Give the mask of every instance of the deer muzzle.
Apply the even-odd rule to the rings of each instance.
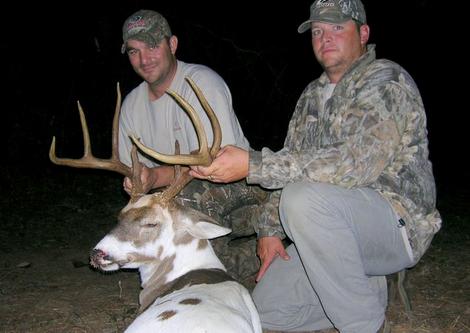
[[[111,257],[108,255],[103,251],[99,249],[93,249],[90,254],[90,263],[93,267],[97,268],[101,268],[101,269],[112,263]]]

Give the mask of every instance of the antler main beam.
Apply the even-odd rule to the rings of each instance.
[[[188,115],[193,123],[199,142],[199,151],[195,154],[186,154],[168,155],[157,152],[146,146],[142,143],[133,135],[129,137],[140,150],[159,161],[174,165],[209,165],[220,148],[222,136],[221,131],[220,124],[213,110],[200,89],[191,78],[186,78],[187,83],[188,82],[195,93],[203,108],[209,118],[213,132],[213,143],[209,152],[207,138],[203,124],[194,108],[180,95],[173,91],[169,90],[166,92],[177,101]]]
[[[69,166],[79,168],[88,168],[108,170],[117,172],[128,177],[132,177],[132,172],[131,168],[122,163],[119,159],[118,148],[118,125],[121,100],[121,95],[118,83],[117,90],[117,97],[116,108],[113,121],[112,146],[112,154],[111,158],[107,159],[96,158],[92,153],[89,132],[85,115],[82,107],[77,101],[83,135],[84,149],[83,157],[79,159],[62,158],[56,157],[56,141],[55,136],[53,137],[49,152],[49,157],[52,162],[59,165]]]
[[[143,186],[140,177],[142,167],[138,160],[136,147],[134,145],[131,152],[132,168],[121,162],[119,158],[118,142],[119,120],[121,105],[121,96],[119,82],[117,85],[117,98],[113,121],[112,134],[112,151],[111,158],[107,159],[96,158],[92,153],[89,132],[84,112],[79,102],[77,101],[83,135],[84,149],[83,157],[79,159],[59,158],[56,155],[56,142],[55,137],[53,137],[49,153],[50,160],[55,164],[79,168],[86,168],[107,170],[117,172],[132,179],[133,185],[131,198],[137,198],[143,194]]]

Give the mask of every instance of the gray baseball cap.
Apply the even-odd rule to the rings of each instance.
[[[139,10],[127,18],[124,23],[122,28],[123,36],[123,44],[121,48],[122,53],[126,53],[127,41],[133,39],[141,41],[153,46],[158,45],[163,39],[172,35],[170,27],[166,19],[162,15],[155,11],[149,10]]]
[[[342,23],[352,19],[362,24],[366,24],[366,15],[364,7],[360,0],[315,0],[310,8],[310,18],[298,27],[298,32],[302,33],[310,29],[311,23],[317,21],[317,22],[336,23]]]

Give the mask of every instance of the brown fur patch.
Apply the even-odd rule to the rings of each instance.
[[[170,311],[165,311],[159,314],[158,317],[160,320],[161,321],[166,320],[170,318],[176,314],[177,312],[174,310],[168,310]]]
[[[176,255],[172,255],[172,256],[161,259],[159,259],[159,263],[155,268],[153,273],[147,282],[148,283],[143,284],[143,288],[140,294],[139,299],[141,307],[140,306],[140,311],[144,311],[156,298],[171,287],[171,283],[169,284],[165,282],[167,278],[167,274],[173,270],[173,263],[175,259]]]
[[[131,222],[139,221],[140,220],[153,213],[153,209],[152,208],[147,206],[142,206],[144,207],[133,208],[126,211],[120,213],[118,219],[121,220],[125,220]]]
[[[200,239],[198,243],[197,249],[200,250],[201,250],[205,249],[208,245],[208,241],[204,239]]]
[[[201,300],[197,298],[187,298],[189,299],[185,299],[179,302],[180,304],[187,305],[196,305],[202,302],[201,301]]]
[[[194,239],[195,238],[188,233],[186,232],[182,233],[181,231],[177,233],[176,233],[174,238],[173,241],[176,246],[181,245],[183,245],[191,243]]]
[[[129,262],[136,262],[143,263],[154,262],[155,260],[155,258],[150,256],[141,255],[141,254],[134,252],[132,252],[128,254],[127,258]]]
[[[142,247],[147,243],[159,238],[163,228],[163,224],[159,222],[161,210],[156,209],[152,206],[144,206],[135,208],[131,208],[127,210],[122,210],[118,218],[118,225],[109,233],[122,241],[128,241],[133,243],[137,247]],[[148,224],[144,224],[143,221],[148,222]]]

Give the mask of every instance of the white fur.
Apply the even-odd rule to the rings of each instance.
[[[261,333],[258,314],[247,290],[237,282],[228,281],[217,284],[208,284],[196,285],[179,290],[158,299],[128,327],[125,333],[184,332],[191,333],[195,332],[214,333],[235,333],[250,332]],[[178,303],[188,298],[196,298],[201,299],[201,303],[196,305],[184,305]],[[166,320],[158,320],[158,315],[166,311],[178,311],[174,316]]]

